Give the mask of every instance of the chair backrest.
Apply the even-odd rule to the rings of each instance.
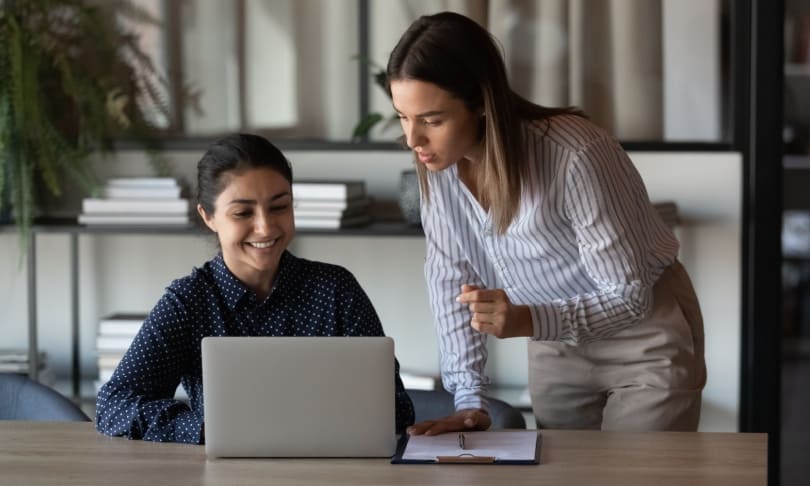
[[[413,402],[416,422],[443,417],[454,413],[455,409],[453,396],[444,390],[412,390],[407,391]],[[501,400],[487,396],[490,417],[492,421],[490,429],[526,429],[526,422],[521,412],[511,405]]]
[[[45,385],[39,383],[23,375],[10,373],[0,373],[0,420],[54,421],[90,421],[90,419],[78,406],[55,390]]]

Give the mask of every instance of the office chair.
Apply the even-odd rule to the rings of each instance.
[[[440,418],[454,413],[455,409],[453,396],[444,390],[418,390],[408,389],[407,392],[413,401],[415,413],[415,419],[417,423],[426,420]],[[489,411],[492,422],[490,429],[526,429],[526,423],[521,412],[508,403],[498,399],[488,397]]]
[[[55,390],[45,385],[39,383],[23,375],[11,373],[0,373],[0,420],[55,421],[90,421],[90,419],[78,406]]]

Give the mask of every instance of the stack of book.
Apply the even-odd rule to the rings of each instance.
[[[99,373],[95,385],[97,391],[112,377],[113,373],[138,332],[147,316],[143,314],[129,314],[119,313],[106,316],[100,320],[98,332],[96,339],[97,361]],[[189,399],[180,384],[175,393],[175,398],[183,400]]]
[[[29,358],[28,351],[24,349],[0,349],[0,373],[9,373],[28,374],[29,370]],[[38,366],[41,371],[46,366],[46,355],[44,351],[39,351]]]
[[[349,181],[325,181],[303,180],[292,184],[293,195],[295,203],[294,215],[296,228],[338,229],[368,224],[371,220],[369,210],[370,200],[367,195],[364,181],[355,180]]]
[[[30,370],[28,351],[24,349],[0,349],[0,373],[11,373],[28,375]],[[46,351],[39,351],[38,356],[38,381],[51,386],[55,381],[55,375],[48,365]]]
[[[404,388],[408,389],[427,390],[442,390],[442,385],[441,378],[437,375],[432,375],[416,372],[410,372],[406,370],[401,370],[400,375]]]
[[[681,223],[676,203],[668,201],[655,203],[653,205],[658,214],[667,226],[674,228]]]
[[[114,314],[101,318],[96,339],[97,361],[99,372],[96,388],[98,388],[109,380],[118,364],[139,330],[146,316],[139,314]]]
[[[82,211],[78,219],[79,223],[90,225],[187,225],[191,222],[189,214],[190,206],[188,199],[181,197],[181,187],[175,179],[156,177],[124,177],[107,180],[102,198],[84,198],[82,205]]]

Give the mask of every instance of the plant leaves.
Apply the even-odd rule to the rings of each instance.
[[[359,141],[364,138],[367,137],[372,128],[383,119],[383,115],[376,113],[371,113],[359,121],[352,133],[352,141],[355,142]]]

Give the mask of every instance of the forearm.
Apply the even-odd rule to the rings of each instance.
[[[454,395],[456,409],[475,408],[487,408],[483,396],[490,381],[484,372],[487,359],[486,335],[476,332],[469,324],[468,319],[457,323],[439,319],[437,323],[437,330],[441,358],[440,362],[442,381],[445,389]]]
[[[532,321],[532,338],[536,340],[557,341],[572,345],[579,345],[607,337],[634,324],[643,318],[652,306],[652,288],[638,284],[617,285],[610,289],[603,289],[565,299],[560,299],[547,303],[528,306]]]
[[[179,442],[195,444],[201,443],[202,417],[193,411],[184,402],[171,398],[149,399],[144,395],[132,390],[127,390],[111,380],[100,389],[96,407],[96,429],[106,435],[162,442]]]

